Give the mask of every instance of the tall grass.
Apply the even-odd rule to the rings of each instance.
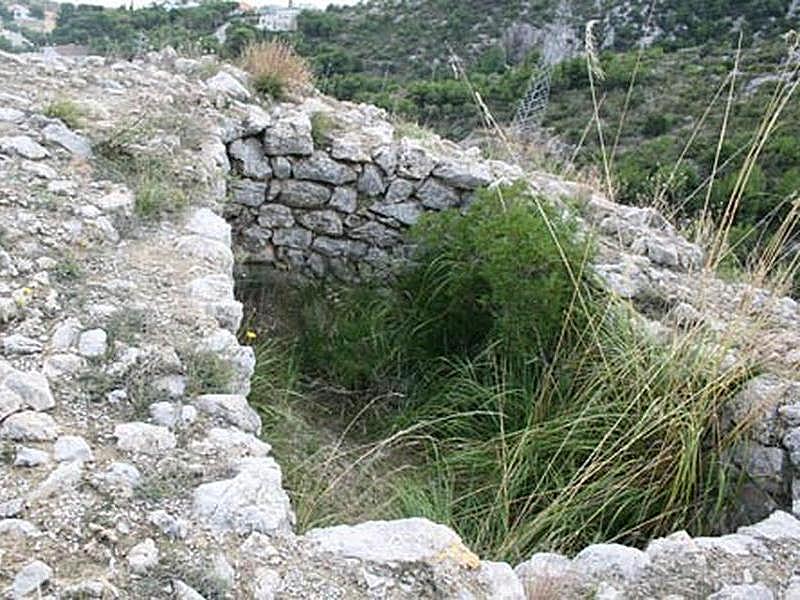
[[[306,60],[295,52],[293,47],[284,41],[276,40],[265,42],[256,42],[249,45],[243,50],[240,63],[243,69],[251,75],[253,85],[257,92],[267,95],[277,100],[285,100],[288,94],[302,92],[309,88],[313,79],[311,68]]]
[[[683,528],[699,534],[713,532],[733,493],[726,456],[741,431],[722,432],[719,422],[720,408],[752,370],[753,364],[731,361],[727,346],[695,329],[667,340],[653,338],[630,309],[597,289],[584,267],[591,255],[591,244],[578,240],[571,225],[525,189],[518,187],[484,193],[464,217],[445,212],[422,224],[415,238],[419,245],[416,263],[390,286],[330,290],[305,298],[293,355],[305,404],[316,397],[312,415],[339,410],[340,433],[313,448],[306,463],[294,447],[289,480],[305,524],[383,516],[423,515],[452,526],[480,555],[516,561],[537,550],[576,551],[592,541],[639,542]],[[268,434],[285,440],[280,418]],[[365,511],[353,514],[360,501]]]

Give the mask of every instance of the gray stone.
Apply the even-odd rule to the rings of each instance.
[[[154,455],[163,453],[176,447],[176,437],[165,427],[137,422],[117,424],[114,429],[114,436],[117,440],[117,447],[124,451]]]
[[[235,476],[230,479],[200,485],[195,491],[193,507],[195,515],[205,521],[214,531],[232,531],[244,535],[254,532],[269,533],[290,531],[294,518],[288,497],[282,486],[280,469],[272,458],[245,458],[234,464]]]
[[[286,158],[282,156],[276,156],[271,159],[271,164],[274,177],[281,179],[287,179],[291,177],[292,173],[292,166],[290,161]]]
[[[480,568],[480,577],[488,589],[489,597],[495,600],[526,600],[526,593],[521,582],[509,564],[501,562],[482,561]]]
[[[278,246],[286,246],[292,248],[307,248],[311,245],[312,239],[311,231],[297,227],[283,229],[276,229],[273,234],[273,242]]]
[[[162,509],[151,511],[148,515],[148,521],[157,528],[165,535],[173,539],[184,539],[188,533],[189,524],[186,520],[175,517]]]
[[[401,177],[405,177],[410,179],[421,180],[429,176],[435,166],[435,161],[422,146],[408,139],[402,139],[400,144],[397,161],[397,172]]]
[[[192,281],[187,285],[187,295],[203,306],[205,312],[216,319],[220,326],[228,329],[233,332],[237,330],[241,322],[243,314],[242,304],[234,299],[233,282],[227,275],[214,274],[199,278]]]
[[[767,447],[754,443],[737,446],[734,453],[735,460],[758,486],[770,493],[781,493],[784,487],[784,476],[786,468],[785,460],[786,455],[783,448]]]
[[[774,600],[774,595],[764,584],[757,583],[755,584],[725,585],[722,589],[715,593],[707,596],[707,600]]]
[[[349,131],[350,132],[339,133],[331,140],[331,156],[338,160],[344,160],[350,162],[367,162],[371,160],[370,154],[366,146],[367,140],[357,132]]]
[[[320,253],[330,257],[344,257],[357,258],[364,255],[366,248],[365,244],[351,240],[338,239],[319,236],[314,239],[312,248]]]
[[[104,356],[108,349],[107,341],[108,339],[107,333],[101,329],[93,329],[84,332],[80,335],[78,343],[78,350],[81,355],[87,358],[95,358]]]
[[[49,463],[50,461],[50,455],[46,452],[38,449],[26,447],[22,447],[17,451],[14,462],[14,466],[21,467],[34,467]]]
[[[408,200],[415,190],[415,186],[412,182],[402,179],[394,179],[389,186],[385,198],[386,202],[395,203],[402,202]]]
[[[158,565],[159,559],[159,553],[154,541],[151,537],[136,545],[130,549],[127,555],[127,561],[133,573],[139,574],[143,574]]]
[[[380,147],[374,154],[373,158],[375,162],[383,171],[387,177],[392,177],[396,172],[398,160],[397,146],[391,145]]]
[[[382,216],[393,218],[405,225],[412,225],[418,221],[424,211],[420,205],[416,202],[404,202],[400,203],[380,203],[370,206],[371,211]]]
[[[234,428],[221,428],[215,427],[210,429],[205,439],[193,442],[191,446],[192,450],[204,455],[220,453],[231,459],[240,459],[248,456],[257,457],[267,457],[271,450],[270,445],[260,440],[253,435]]]
[[[175,600],[206,600],[202,595],[182,581],[178,579],[173,581],[173,589]]]
[[[219,417],[246,432],[258,434],[261,429],[261,419],[249,404],[245,396],[233,394],[208,394],[199,396],[195,399],[194,403],[198,409],[213,416]]]
[[[14,392],[4,387],[0,387],[0,421],[23,408],[23,403],[21,397]]]
[[[344,187],[337,187],[333,192],[329,205],[333,208],[342,212],[350,214],[356,212],[358,200],[358,195],[355,189]]]
[[[0,502],[0,518],[10,518],[15,517],[23,512],[25,505],[23,498],[17,498],[3,502]]]
[[[255,574],[253,596],[254,600],[275,600],[277,592],[281,585],[281,578],[278,572],[268,567],[260,567]]]
[[[47,414],[31,411],[22,411],[9,416],[0,427],[0,439],[8,439],[16,441],[50,441],[55,439],[59,432],[59,427],[52,417]]]
[[[548,587],[561,588],[564,582],[573,576],[571,560],[560,554],[543,552],[532,555],[530,559],[520,564],[515,568],[515,572],[526,588],[533,589]]]
[[[398,244],[402,239],[400,235],[397,231],[379,223],[370,221],[361,226],[355,228],[350,232],[352,237],[359,240],[363,240],[382,247],[392,247]]]
[[[159,377],[153,381],[153,388],[159,392],[162,393],[172,400],[176,400],[181,398],[185,395],[187,383],[187,378],[182,375],[173,374]]]
[[[296,155],[309,156],[313,153],[314,147],[311,131],[311,124],[307,115],[301,112],[296,112],[280,116],[280,120],[266,128],[264,135],[264,144],[266,153],[271,156],[290,155]]]
[[[485,164],[457,162],[444,162],[433,169],[433,175],[440,179],[445,183],[452,186],[467,190],[473,190],[480,187],[484,187],[492,183],[493,179],[490,169]]]
[[[58,145],[69,151],[73,155],[82,158],[88,158],[92,156],[92,146],[88,139],[70,129],[65,125],[61,123],[54,123],[45,127],[42,131],[45,140]]]
[[[773,542],[789,541],[793,543],[800,541],[800,521],[788,513],[781,511],[776,511],[766,519],[752,526],[742,527],[737,530],[737,533],[757,539]]]
[[[378,167],[368,163],[369,164],[365,164],[362,172],[358,179],[358,191],[368,197],[373,197],[384,194],[386,187],[383,177]]]
[[[5,387],[20,398],[23,406],[34,410],[41,411],[52,409],[55,405],[55,401],[50,389],[47,379],[43,374],[36,372],[23,372],[14,370],[8,375],[3,383]],[[0,406],[2,401],[0,398]]]
[[[650,562],[649,557],[640,550],[617,544],[593,544],[582,550],[573,560],[572,566],[575,571],[595,579],[600,580],[609,578],[613,579],[634,580]]]
[[[54,458],[57,462],[61,462],[78,460],[90,462],[94,460],[92,451],[89,445],[83,437],[71,435],[66,435],[58,438],[55,443],[53,453]]]
[[[47,477],[37,485],[35,489],[28,497],[29,502],[45,499],[55,495],[61,495],[73,489],[78,487],[83,478],[83,462],[79,460],[70,462],[62,463],[49,473]]]
[[[141,479],[141,473],[136,467],[128,463],[122,462],[112,462],[103,473],[99,474],[96,478],[99,483],[108,490],[122,493],[125,496],[130,496]]]
[[[22,135],[14,136],[0,137],[0,153],[11,154],[15,154],[27,159],[38,160],[46,157],[51,154],[42,146],[29,137]]]
[[[234,259],[230,246],[223,243],[198,236],[192,235],[179,238],[176,245],[178,251],[184,255],[206,263],[218,271],[225,273],[232,273]]]
[[[0,121],[14,123],[19,123],[25,119],[25,113],[19,110],[13,108],[7,107],[0,107]]]
[[[22,568],[15,576],[11,587],[12,597],[17,598],[21,598],[39,590],[53,577],[53,570],[45,563],[38,560],[34,560]]]
[[[217,355],[230,370],[234,374],[228,386],[228,391],[246,396],[250,393],[250,382],[255,366],[255,355],[252,347],[240,345],[236,336],[227,330],[220,329],[201,339],[197,346],[199,352],[211,352]]]
[[[40,342],[20,334],[14,334],[3,337],[3,349],[6,354],[15,354],[22,355],[38,353],[42,351],[43,347]]]
[[[256,179],[266,179],[271,177],[272,173],[267,157],[265,155],[263,146],[259,139],[252,137],[244,139],[238,139],[231,143],[228,150],[230,155],[236,162],[239,166],[240,173],[245,177]]]
[[[227,245],[231,245],[231,227],[224,219],[216,214],[208,208],[197,208],[191,215],[187,221],[185,227],[188,231],[196,235],[217,241]]]
[[[51,338],[51,345],[54,350],[65,351],[69,349],[76,343],[81,330],[80,323],[75,319],[67,319],[56,327]]]
[[[784,446],[789,452],[789,456],[790,460],[795,467],[800,467],[800,427],[794,427],[787,431],[784,436],[782,441]]]
[[[331,210],[325,210],[321,211],[312,211],[298,215],[298,219],[302,225],[316,233],[331,235],[342,235],[343,231],[342,221],[336,212]]]
[[[230,563],[224,554],[220,552],[214,555],[211,562],[211,572],[215,580],[219,582],[228,589],[232,589],[235,583],[236,573],[234,568]]]
[[[271,204],[262,204],[258,214],[258,224],[263,227],[272,228],[284,228],[293,226],[295,222],[291,209],[280,204]]]
[[[243,84],[230,74],[224,71],[220,71],[215,75],[205,81],[206,86],[213,95],[217,97],[226,97],[239,100],[246,100],[250,98],[251,94]]]
[[[457,206],[460,202],[459,196],[452,188],[441,183],[434,179],[427,179],[416,192],[416,196],[420,199],[425,207],[437,210],[442,210]]]
[[[267,195],[267,184],[262,181],[255,181],[248,179],[240,179],[232,182],[231,187],[232,195],[232,199],[235,203],[252,207],[259,207],[266,201]]]
[[[20,519],[10,518],[0,519],[0,539],[4,536],[15,537],[37,537],[42,534],[37,527],[28,521]]]
[[[314,544],[321,552],[329,553],[346,558],[353,558],[376,563],[401,563],[432,562],[454,550],[468,551],[463,545],[460,537],[450,529],[422,518],[410,518],[390,521],[370,521],[353,526],[345,525],[314,529],[307,532],[305,538]]]
[[[335,185],[340,185],[356,181],[357,175],[353,169],[330,158],[326,152],[320,151],[315,151],[310,157],[297,160],[294,164],[293,171],[294,177],[298,179],[304,179],[328,183]]]
[[[279,201],[289,206],[299,208],[316,208],[321,207],[327,203],[331,196],[331,191],[323,185],[307,181],[288,180],[281,183]]]

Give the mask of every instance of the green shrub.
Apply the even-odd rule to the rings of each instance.
[[[285,84],[277,74],[270,73],[266,73],[253,78],[253,87],[257,93],[279,100],[283,100],[286,96]]]
[[[718,430],[719,409],[751,372],[748,364],[727,365],[727,345],[696,330],[667,342],[652,339],[629,308],[594,289],[582,272],[591,246],[576,235],[574,225],[520,185],[481,192],[465,215],[452,210],[429,216],[411,230],[417,246],[414,263],[387,285],[364,285],[350,289],[310,288],[301,300],[300,332],[294,343],[300,375],[293,382],[314,381],[312,387],[295,386],[296,410],[309,405],[303,391],[335,390],[332,409],[351,417],[334,446],[312,443],[308,460],[297,459],[298,447],[291,449],[293,497],[306,527],[331,521],[326,508],[350,519],[359,517],[341,503],[341,495],[356,487],[372,486],[388,495],[382,504],[373,498],[363,517],[427,516],[450,525],[481,555],[515,562],[537,551],[574,552],[595,541],[617,541],[634,544],[684,528],[698,535],[714,531],[734,485],[723,459],[741,431],[726,436]],[[317,464],[326,447],[336,456],[335,479],[310,491],[305,481],[321,477],[309,464]],[[377,455],[403,465],[376,482],[362,470]],[[344,436],[359,431],[359,454],[342,452]],[[274,388],[264,394],[264,407],[275,394]],[[272,430],[285,428],[275,421]]]
[[[46,117],[59,119],[71,129],[79,129],[83,126],[86,115],[85,110],[72,100],[66,99],[58,99],[48,104],[43,111]]]
[[[311,133],[315,148],[323,148],[330,143],[330,136],[341,127],[333,118],[330,114],[322,111],[317,111],[311,115]]]

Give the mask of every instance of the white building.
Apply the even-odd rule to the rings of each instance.
[[[257,10],[257,17],[256,28],[265,31],[274,32],[297,31],[297,18],[301,10],[293,6],[292,0],[290,0],[288,7],[268,6],[262,7]]]
[[[26,6],[21,4],[11,4],[8,9],[12,16],[14,20],[26,20],[31,19],[30,9]]]

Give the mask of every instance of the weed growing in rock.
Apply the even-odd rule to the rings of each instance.
[[[251,75],[253,88],[259,93],[281,101],[286,98],[287,94],[301,92],[310,86],[312,79],[312,72],[306,60],[298,55],[290,45],[283,41],[255,42],[244,49],[241,60],[242,68]]]
[[[57,280],[63,283],[66,282],[73,282],[81,278],[83,272],[79,262],[74,257],[67,256],[58,261],[54,269],[54,274]]]
[[[83,125],[87,115],[85,110],[80,105],[69,99],[63,98],[52,101],[45,107],[43,112],[47,117],[59,119],[71,129],[80,129]]]
[[[213,352],[188,352],[181,355],[187,380],[186,385],[186,393],[188,397],[204,394],[228,393],[233,376],[233,372],[230,364]]]
[[[315,148],[323,148],[329,145],[331,135],[341,128],[331,115],[322,111],[317,111],[311,115],[310,119],[312,128],[311,133]]]
[[[135,213],[144,220],[154,220],[182,211],[188,203],[188,190],[191,186],[184,180],[176,163],[163,152],[159,154],[150,153],[141,146],[145,145],[152,126],[142,122],[135,122],[115,131],[94,146],[94,153],[99,166],[107,172],[109,176],[130,186],[135,192]]]

